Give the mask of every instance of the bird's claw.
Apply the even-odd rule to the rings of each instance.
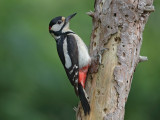
[[[73,109],[76,113],[78,109],[79,108],[75,107]]]
[[[109,48],[102,48],[98,54],[99,58],[99,64],[102,64],[102,54],[103,54],[105,50],[109,50]]]

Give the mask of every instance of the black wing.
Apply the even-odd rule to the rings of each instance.
[[[78,96],[78,83],[79,71],[78,56],[78,49],[76,41],[73,35],[64,35],[66,36],[62,36],[60,39],[60,40],[57,41],[57,50],[62,63],[65,69],[67,75],[71,83],[74,87],[76,93]],[[69,56],[71,60],[71,67],[67,68],[65,66],[65,59],[63,51],[63,46],[64,40],[68,40],[66,41],[67,43],[67,48]]]
[[[74,87],[76,93],[78,96],[78,85],[79,71],[78,56],[78,48],[77,43],[73,35],[67,35],[67,47],[68,53],[70,57],[72,64],[70,68],[69,69],[65,69],[68,77],[71,83]]]

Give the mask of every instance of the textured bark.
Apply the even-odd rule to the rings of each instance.
[[[93,27],[91,36],[90,49],[90,54],[92,57],[92,65],[90,69],[90,73],[88,75],[86,87],[87,94],[89,95],[90,101],[91,110],[90,115],[85,116],[82,109],[81,104],[78,105],[77,116],[77,120],[124,120],[125,106],[131,86],[134,71],[138,63],[142,62],[147,60],[148,57],[140,56],[140,50],[142,42],[142,33],[149,16],[150,12],[154,11],[154,6],[152,6],[153,0],[95,0],[95,11],[87,14],[92,17],[93,23]],[[102,58],[102,61],[99,59]],[[101,64],[98,62],[101,61]]]

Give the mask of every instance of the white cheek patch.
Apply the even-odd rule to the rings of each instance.
[[[61,24],[57,24],[53,25],[51,29],[53,30],[51,31],[59,31],[62,27],[64,23],[63,21]]]
[[[65,66],[67,69],[71,67],[72,64],[69,54],[68,55],[67,44],[66,40],[65,38],[63,45],[63,49],[65,60]]]
[[[54,31],[59,31],[61,29],[61,25],[57,24],[53,25],[51,29]]]

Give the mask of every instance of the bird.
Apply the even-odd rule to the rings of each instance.
[[[81,102],[82,107],[85,115],[89,115],[90,111],[90,106],[88,96],[85,90],[85,84],[88,70],[91,64],[91,58],[89,54],[88,49],[86,45],[80,37],[74,32],[70,29],[69,21],[78,13],[73,13],[75,14],[70,15],[67,17],[59,16],[52,19],[49,24],[49,32],[56,42],[57,50],[59,57],[64,67],[66,73],[71,84],[74,88],[76,94],[79,98]]]

